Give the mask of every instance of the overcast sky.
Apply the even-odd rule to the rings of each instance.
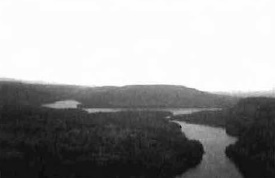
[[[236,90],[240,91],[267,90],[275,88],[275,1],[269,0],[115,0],[0,0],[0,77],[71,84],[92,85],[161,84],[171,84],[182,85],[208,91],[229,91]]]

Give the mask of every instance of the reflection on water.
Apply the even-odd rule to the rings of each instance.
[[[116,109],[110,108],[87,108],[83,110],[87,111],[89,113],[98,113],[102,112],[105,113],[116,112],[123,111],[123,109],[115,108]]]
[[[160,111],[168,111],[173,113],[173,115],[177,115],[190,114],[195,112],[206,111],[213,111],[222,110],[219,108],[163,108],[165,109],[160,109]]]
[[[170,112],[174,115],[190,114],[191,113],[208,110],[213,110],[211,111],[219,110],[219,108],[86,108],[85,110],[90,113],[107,112],[111,112],[128,111],[166,111]]]
[[[192,124],[188,124],[184,122],[177,121],[181,126],[183,131],[188,138],[198,140],[203,144],[205,152],[202,162],[196,167],[186,172],[182,175],[176,178],[242,178],[242,176],[237,169],[233,163],[227,158],[225,154],[225,150],[226,146],[235,142],[236,138],[227,135],[224,129]]]
[[[218,108],[85,108],[83,109],[89,113],[97,113],[102,112],[106,113],[124,111],[130,111],[128,110],[135,111],[166,111],[170,112],[174,115],[190,114],[191,113],[208,110],[212,111],[219,110],[221,110]],[[79,102],[74,100],[65,100],[63,101],[59,101],[52,103],[42,105],[42,106],[51,108],[60,109],[68,109],[77,108],[78,105],[82,103]]]
[[[52,103],[42,105],[42,106],[51,108],[60,109],[72,109],[77,108],[78,105],[82,103],[79,102],[74,100],[62,100],[64,101],[59,101]]]

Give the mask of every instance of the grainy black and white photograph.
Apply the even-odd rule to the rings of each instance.
[[[275,178],[275,1],[269,0],[31,0],[0,0],[0,178]]]

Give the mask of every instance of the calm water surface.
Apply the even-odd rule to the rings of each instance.
[[[109,112],[130,111],[128,110],[133,111],[166,111],[170,112],[174,115],[190,114],[190,113],[202,111],[209,110],[216,111],[214,110],[219,110],[219,108],[149,108],[151,109],[145,108],[87,108],[86,111],[90,113],[108,112]]]
[[[77,108],[78,105],[82,103],[79,102],[74,100],[64,100],[62,101],[55,101],[57,102],[42,105],[42,106],[50,108],[59,109],[73,109]]]
[[[189,170],[182,175],[176,178],[242,178],[242,176],[237,169],[233,163],[227,158],[225,154],[225,150],[226,146],[235,142],[236,138],[227,135],[224,129],[220,128],[216,128],[212,127],[193,124],[188,124],[184,122],[175,121],[180,124],[184,133],[185,133],[188,138],[198,140],[202,143],[204,147],[205,153],[201,162],[198,166],[194,168]]]
[[[168,111],[173,113],[173,115],[189,114],[195,112],[207,110],[211,110],[216,111],[214,110],[219,110],[219,108],[150,108],[152,109],[144,108],[85,108],[84,110],[88,112],[89,113],[94,113],[105,112],[103,113],[110,112],[115,112],[132,110],[133,111],[142,111],[146,110],[151,111]],[[50,103],[42,105],[42,106],[51,108],[60,109],[73,109],[77,108],[78,105],[82,103],[79,102],[74,100],[65,100],[61,101],[57,101],[53,103]]]

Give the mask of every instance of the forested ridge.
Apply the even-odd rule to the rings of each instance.
[[[75,100],[81,102],[83,107],[104,108],[154,108],[158,107],[163,108],[171,107],[175,108],[180,107],[190,108],[195,107],[201,108],[206,107],[225,107],[232,106],[237,100],[236,98],[222,95],[213,94],[182,86],[168,85],[132,85],[120,87],[109,86],[101,87],[88,87],[69,85],[57,85],[35,84],[13,81],[0,81],[0,102],[9,103],[17,103],[33,105],[35,106],[60,100]]]

